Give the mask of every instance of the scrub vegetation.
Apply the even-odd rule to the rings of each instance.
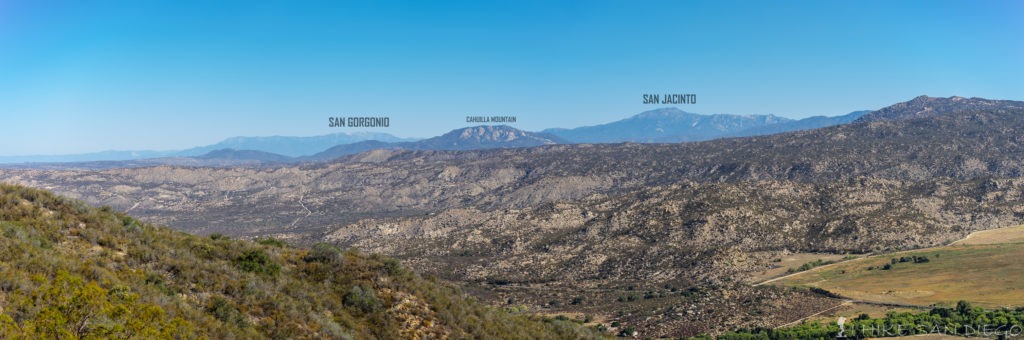
[[[134,339],[204,338],[229,339],[280,338],[392,339],[403,338],[593,338],[603,336],[595,330],[570,321],[516,315],[485,306],[454,287],[407,270],[394,259],[318,244],[308,249],[289,248],[283,243],[267,239],[251,242],[220,235],[202,237],[144,223],[106,207],[95,208],[81,202],[26,187],[0,184],[0,338],[115,338]]]

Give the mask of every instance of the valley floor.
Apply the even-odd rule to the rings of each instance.
[[[1024,256],[1024,226],[975,232],[963,239],[946,246],[871,256],[824,266],[763,282],[781,286],[803,286],[820,288],[849,299],[877,303],[949,306],[960,300],[965,300],[975,305],[991,308],[1019,306],[1024,305],[1024,289],[1018,284],[1024,281],[1024,263],[1018,260]]]

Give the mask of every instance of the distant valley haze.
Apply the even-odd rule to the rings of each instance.
[[[441,135],[423,139],[399,138],[387,133],[351,132],[305,137],[270,136],[266,137],[233,137],[214,144],[170,151],[107,151],[85,154],[0,157],[0,168],[23,169],[101,169],[163,165],[233,167],[262,167],[293,163],[323,162],[346,156],[374,150],[472,150],[502,148],[520,148],[559,144],[615,143],[677,143],[696,142],[724,138],[758,136],[821,128],[858,122],[898,119],[913,119],[950,112],[950,108],[967,109],[985,109],[993,106],[1020,107],[1019,102],[953,96],[946,98],[921,95],[911,100],[891,105],[876,111],[863,110],[835,116],[816,116],[799,119],[793,119],[772,115],[695,114],[673,107],[661,108],[642,112],[627,118],[603,124],[573,128],[552,128],[533,133],[503,124],[478,125],[455,129]]]
[[[850,122],[868,111],[858,111],[838,116],[817,116],[800,119],[793,119],[772,115],[697,114],[688,112],[676,107],[667,107],[642,112],[627,118],[598,125],[569,128],[549,128],[538,132],[549,137],[553,143],[610,143],[625,142],[670,143],[707,140],[715,138],[757,135],[822,127]],[[333,154],[339,156],[379,148],[391,148],[400,147],[416,149],[469,149],[493,147],[514,147],[535,146],[530,143],[498,143],[447,147],[432,141],[419,146],[410,143],[430,138],[400,138],[384,132],[354,131],[304,137],[282,136],[250,137],[231,137],[214,144],[192,147],[187,149],[158,151],[130,149],[130,140],[125,143],[127,150],[110,150],[79,154],[51,155],[20,155],[0,156],[0,164],[123,161],[175,157],[195,157],[222,150],[248,150],[280,155],[286,158],[274,158],[280,161],[289,158],[312,160],[322,157],[317,155],[337,146],[343,146],[346,151],[334,150]],[[155,162],[162,164],[185,164],[168,160]],[[391,146],[387,143],[404,143]],[[502,124],[492,124],[487,126],[498,126]],[[513,125],[508,127],[517,130]]]
[[[674,107],[689,113],[773,116],[795,120],[877,109],[921,95],[1019,99],[1024,90],[1024,53],[1018,32],[1024,31],[1021,2],[997,1],[970,4],[947,1],[804,3],[798,6],[750,2],[739,12],[734,5],[712,2],[658,2],[642,5],[614,2],[559,2],[542,6],[521,2],[471,4],[399,2],[388,4],[337,3],[297,6],[272,2],[189,3],[173,2],[159,4],[122,2],[50,4],[22,1],[0,2],[0,118],[7,138],[25,142],[0,144],[0,156],[68,155],[117,150],[181,150],[218,143],[234,136],[320,136],[343,132],[385,133],[400,138],[430,138],[467,125],[466,116],[515,116],[514,128],[533,132],[607,124],[643,112]],[[388,128],[360,129],[329,127],[328,117],[381,117],[391,118]],[[694,104],[644,104],[643,95],[697,95]],[[650,135],[640,139],[699,139],[701,134],[688,136]],[[311,150],[266,150],[293,157]],[[129,153],[88,158],[136,158]]]

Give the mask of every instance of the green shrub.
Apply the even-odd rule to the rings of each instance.
[[[379,299],[376,296],[372,288],[359,285],[354,285],[344,297],[344,303],[349,306],[357,308],[365,313],[373,311],[380,303]]]
[[[307,262],[336,263],[340,263],[342,258],[341,251],[336,247],[330,244],[321,242],[314,244],[303,259]]]
[[[235,259],[235,265],[240,269],[249,272],[274,276],[278,274],[280,270],[280,265],[271,261],[270,257],[261,249],[250,249]]]
[[[217,319],[223,322],[234,325],[240,328],[244,328],[248,326],[248,323],[244,316],[239,312],[237,308],[226,299],[220,296],[212,298],[209,305],[206,310]]]
[[[43,191],[0,183],[0,289],[3,301],[0,316],[0,339],[105,338],[130,339],[280,339],[288,338],[379,339],[401,338],[409,326],[402,323],[399,312],[383,306],[410,297],[430,308],[431,326],[417,328],[427,338],[479,339],[488,338],[527,338],[532,339],[601,338],[593,328],[556,320],[498,312],[472,299],[466,293],[433,277],[413,275],[396,260],[381,255],[364,255],[354,248],[342,251],[328,244],[313,245],[312,249],[275,248],[280,243],[235,240],[220,234],[201,237],[141,222],[109,209],[102,210]],[[96,245],[110,245],[95,253]],[[526,305],[514,309],[527,312]]]
[[[279,248],[286,248],[289,246],[284,241],[271,237],[261,238],[254,239],[256,243],[263,245],[271,246]]]
[[[398,260],[391,258],[386,258],[381,260],[386,273],[390,276],[399,276],[405,273],[404,269],[403,269]]]

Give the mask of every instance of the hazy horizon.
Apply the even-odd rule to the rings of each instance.
[[[60,154],[26,154],[14,155],[0,154],[2,158],[62,156],[116,152],[160,152],[171,153],[199,147],[213,145],[237,138],[309,138],[340,134],[354,135],[379,133],[388,134],[401,139],[420,140],[434,137],[455,130],[466,127],[488,125],[507,125],[519,129],[513,124],[468,123],[464,126],[454,126],[450,129],[432,136],[400,136],[390,133],[386,130],[360,130],[332,132],[310,135],[298,135],[230,136],[226,136],[212,143],[196,144],[179,148],[167,149],[141,149],[128,147],[123,149],[110,149]],[[673,106],[667,106],[639,112],[610,121],[597,123],[585,126],[592,126],[606,124],[630,118],[645,112],[669,108],[680,108]],[[679,109],[684,112],[703,115],[721,115],[752,116],[757,114],[704,113],[695,112]],[[525,131],[538,132],[549,129],[572,129],[584,126],[560,126],[558,127],[547,127],[535,130],[520,129]],[[831,115],[817,115],[833,117],[866,110],[854,110],[846,113]],[[775,114],[764,114],[795,120],[812,117],[793,118]]]
[[[516,116],[515,128],[532,131],[604,124],[664,106],[642,104],[642,94],[696,94],[696,104],[677,105],[683,111],[705,114],[773,115],[794,119],[876,109],[924,94],[935,97],[961,96],[1019,100],[1024,88],[1024,3],[1009,1],[970,3],[943,1],[807,3],[793,4],[694,2],[597,2],[431,3],[407,2],[337,3],[299,6],[269,2],[145,2],[116,1],[99,4],[0,2],[0,118],[9,129],[8,138],[27,142],[0,146],[3,156],[80,154],[110,150],[177,150],[216,143],[233,136],[314,136],[340,132],[374,131],[405,138],[434,136],[467,125],[464,116]],[[388,116],[389,128],[361,129],[328,127],[327,117]]]

